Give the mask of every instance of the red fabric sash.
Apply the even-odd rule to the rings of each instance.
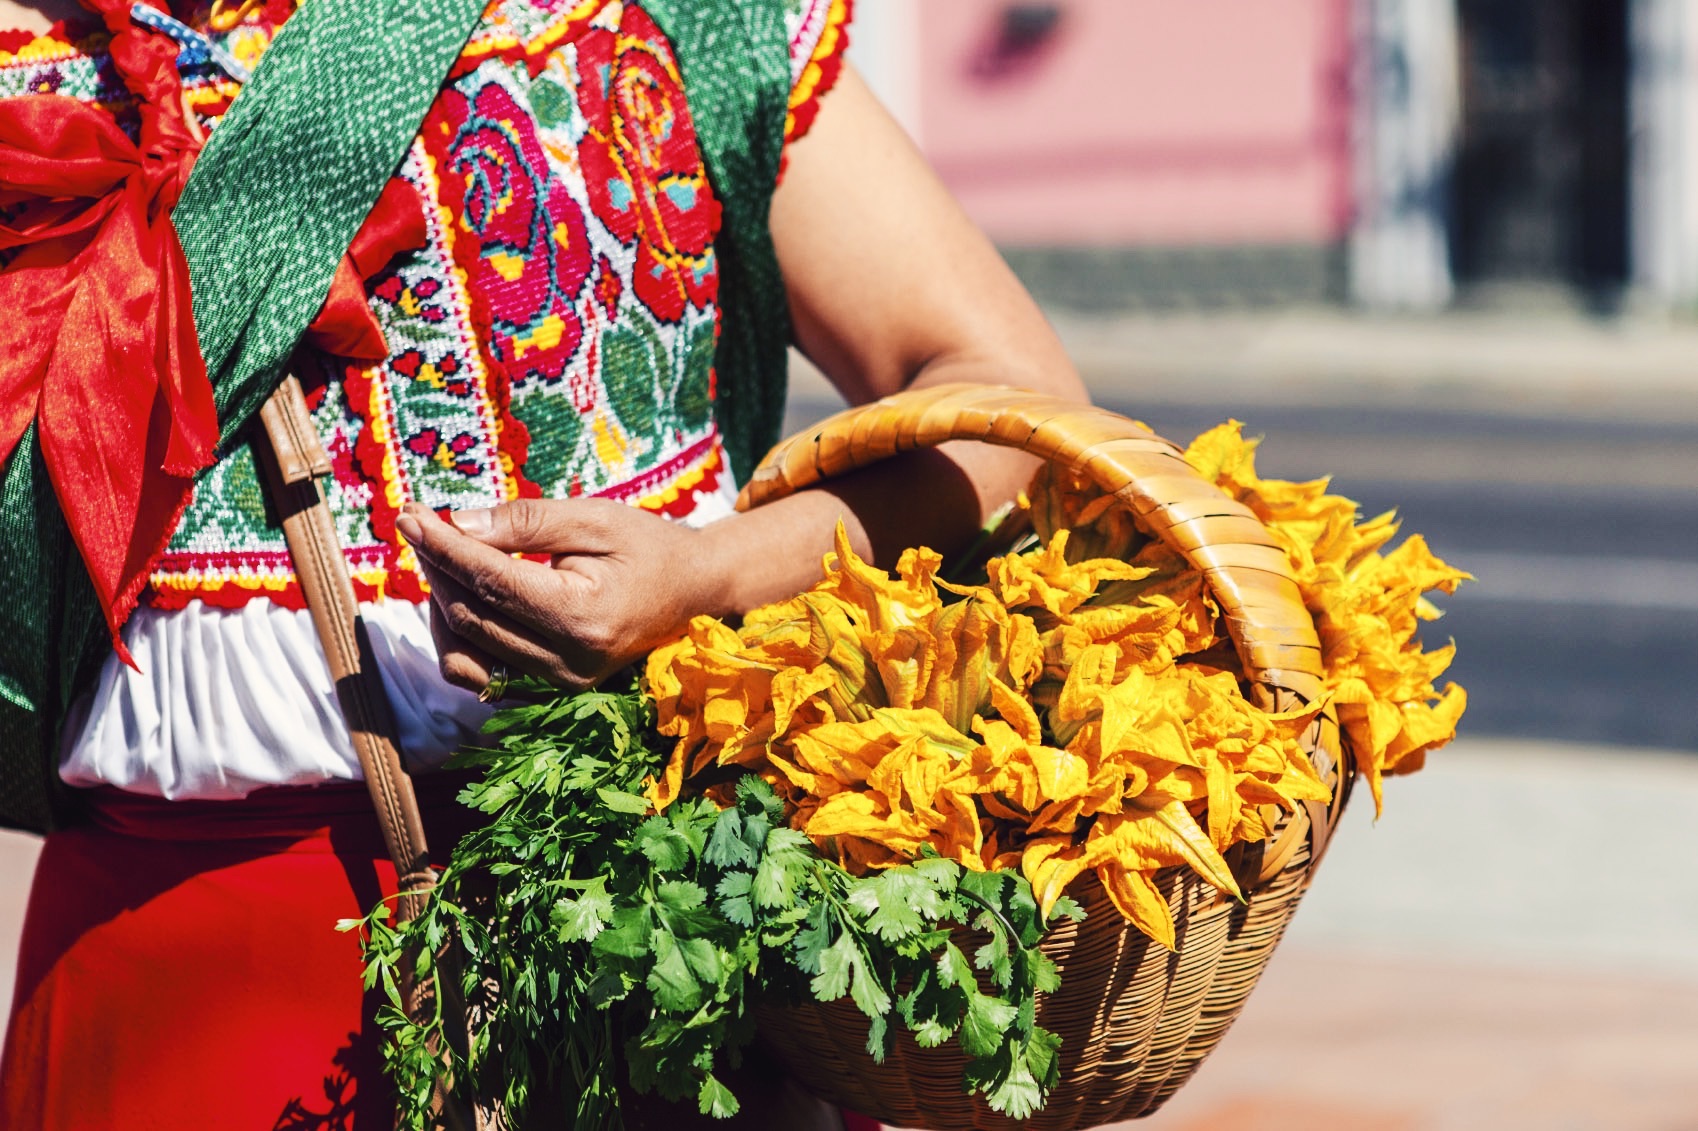
[[[423,203],[415,189],[408,182],[396,177],[389,181],[339,264],[323,307],[306,331],[306,342],[330,356],[371,364],[387,360],[389,350],[380,324],[371,310],[364,283],[388,265],[398,254],[425,246],[428,240]]]
[[[83,0],[107,22],[114,66],[140,102],[140,142],[132,142],[106,113],[70,98],[46,94],[0,100],[0,378],[0,466],[4,465],[33,421],[48,473],[121,657],[134,666],[118,635],[190,497],[195,475],[212,463],[220,434],[213,393],[196,337],[187,264],[170,218],[203,140],[185,107],[173,40],[131,23],[128,0]],[[325,307],[308,332],[308,340],[330,354],[371,362],[387,357],[382,331],[366,303],[363,280],[399,252],[426,242],[420,204],[410,185],[393,181],[339,268]]]
[[[11,253],[0,282],[0,461],[8,459],[33,419],[53,486],[121,655],[132,664],[117,635],[189,496],[194,474],[211,462],[219,434],[213,395],[195,336],[187,266],[169,217],[200,147],[200,136],[185,116],[174,42],[130,25],[127,0],[84,0],[107,20],[114,65],[140,103],[140,143],[134,143],[102,112],[72,99],[48,94],[0,101],[0,254]]]

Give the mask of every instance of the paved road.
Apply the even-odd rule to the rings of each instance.
[[[1439,555],[1475,573],[1479,580],[1443,603],[1448,615],[1427,629],[1431,640],[1456,639],[1459,654],[1451,673],[1471,693],[1465,733],[1698,751],[1698,466],[1698,419],[1680,413],[1663,422],[1644,412],[1616,418],[1517,406],[1514,412],[1440,412],[1413,404],[1406,388],[1395,398],[1375,395],[1383,385],[1336,390],[1362,398],[1342,405],[1243,403],[1243,386],[1142,378],[1132,383],[1101,370],[1089,373],[1095,398],[1181,442],[1233,415],[1245,421],[1247,433],[1265,437],[1258,465],[1263,474],[1298,479],[1333,474],[1336,489],[1360,501],[1367,515],[1396,508],[1409,532],[1422,532]],[[796,425],[830,410],[833,400],[816,379],[802,379],[793,398],[791,419]]]

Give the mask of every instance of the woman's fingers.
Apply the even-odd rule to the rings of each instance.
[[[455,511],[452,516],[453,528],[484,544],[507,553],[538,553],[552,556],[597,555],[617,549],[617,541],[609,536],[621,521],[629,521],[633,511],[627,505],[599,499],[550,500],[520,499],[494,508]]]
[[[447,682],[480,694],[489,689],[497,668],[505,669],[509,676],[535,675],[558,687],[570,690],[583,690],[594,682],[562,668],[557,661],[550,665],[535,665],[518,658],[501,659],[470,643],[450,629],[440,609],[433,605],[430,616],[432,636],[436,646],[440,671]]]
[[[587,687],[677,630],[693,615],[714,605],[719,572],[703,565],[699,535],[635,508],[597,500],[523,502],[456,514],[454,525],[411,503],[397,521],[400,533],[411,544],[432,587],[433,623],[439,620],[444,671],[465,687],[487,678],[488,662],[499,662],[567,687]],[[509,557],[515,551],[549,554],[551,565]]]
[[[555,580],[548,566],[517,559],[459,531],[422,506],[409,504],[397,521],[397,528],[426,566],[437,575],[451,578],[482,607],[502,610],[516,622],[545,635],[559,629],[551,607],[559,596],[548,591]]]
[[[453,577],[429,565],[424,568],[432,591],[432,621],[445,676],[450,676],[450,656],[463,654],[470,660],[454,660],[454,667],[475,675],[492,660],[507,664],[513,671],[534,675],[559,684],[569,685],[582,682],[569,654],[575,650],[554,642],[500,610],[480,601]]]
[[[481,693],[489,686],[497,661],[453,633],[446,625],[439,611],[433,604],[430,615],[430,626],[438,657],[439,668],[444,678],[450,683],[468,690]]]

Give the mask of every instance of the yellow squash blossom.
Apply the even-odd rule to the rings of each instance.
[[[1184,866],[1230,895],[1240,894],[1224,855],[1235,845],[1267,838],[1283,812],[1331,796],[1299,743],[1322,703],[1283,713],[1264,713],[1245,698],[1238,662],[1203,578],[1176,553],[1139,531],[1126,507],[1065,469],[1045,468],[1032,484],[1030,513],[1037,546],[990,560],[983,586],[954,586],[936,577],[942,560],[928,549],[908,551],[891,576],[856,557],[841,529],[823,580],[806,594],[750,612],[739,628],[699,617],[682,638],[651,653],[645,674],[660,728],[677,746],[649,795],[659,809],[692,787],[724,800],[726,766],[758,772],[786,799],[791,823],[854,872],[892,866],[931,851],[973,869],[1020,868],[1047,914],[1069,885],[1092,872],[1122,915],[1156,940],[1173,946],[1174,928],[1157,873]],[[1261,480],[1254,471],[1253,447],[1232,423],[1204,434],[1186,455],[1197,470],[1254,510],[1284,548],[1321,637],[1327,692],[1378,802],[1381,775],[1417,769],[1426,751],[1450,739],[1465,701],[1461,689],[1433,690],[1451,649],[1424,652],[1413,638],[1419,622],[1437,615],[1422,594],[1450,590],[1466,575],[1437,560],[1417,537],[1383,554],[1397,527],[1387,515],[1357,525],[1355,504],[1326,492],[1326,484]]]
[[[1472,576],[1437,559],[1418,534],[1386,554],[1380,552],[1399,529],[1391,514],[1355,524],[1356,504],[1326,492],[1326,480],[1300,484],[1258,478],[1254,465],[1255,440],[1245,440],[1235,420],[1199,436],[1186,453],[1194,468],[1250,507],[1284,546],[1321,639],[1324,681],[1374,798],[1377,814],[1383,805],[1382,776],[1419,770],[1426,752],[1451,740],[1466,704],[1466,692],[1453,682],[1439,692],[1434,683],[1451,662],[1453,647],[1424,651],[1414,638],[1419,621],[1436,619],[1440,612],[1423,597],[1429,590],[1450,593]]]

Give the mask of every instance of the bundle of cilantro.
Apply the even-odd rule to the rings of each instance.
[[[496,749],[461,756],[486,774],[462,796],[491,820],[457,847],[425,914],[395,927],[384,908],[342,926],[364,931],[367,987],[380,987],[387,1000],[378,1020],[391,1034],[385,1064],[399,1090],[404,1128],[429,1127],[432,1084],[442,1070],[522,1125],[528,1112],[565,1109],[577,1131],[603,1131],[621,1126],[616,1074],[624,1070],[633,1088],[696,1101],[703,1112],[726,1118],[739,1103],[716,1075],[753,1038],[756,1002],[835,1001],[847,995],[870,1020],[868,1055],[882,1060],[900,1022],[924,1048],[956,1040],[970,1059],[966,1083],[995,1110],[1019,1119],[1038,1109],[1058,1078],[1057,1038],[1034,1023],[1036,995],[1058,985],[1056,966],[1037,949],[1045,927],[1027,881],[1015,872],[971,872],[935,855],[864,877],[853,876],[785,823],[782,805],[765,782],[751,774],[736,781],[735,804],[723,809],[704,797],[679,802],[657,816],[644,793],[645,781],[662,766],[669,744],[654,733],[650,701],[634,687],[622,693],[591,692],[508,709],[490,724]],[[463,1015],[442,1006],[456,994],[437,993],[427,1016],[408,1016],[400,989],[405,974],[454,987],[471,1007],[470,1033],[456,1032]],[[960,946],[959,926],[974,927],[986,940],[970,958]],[[1078,917],[1078,906],[1066,900],[1058,911]]]

